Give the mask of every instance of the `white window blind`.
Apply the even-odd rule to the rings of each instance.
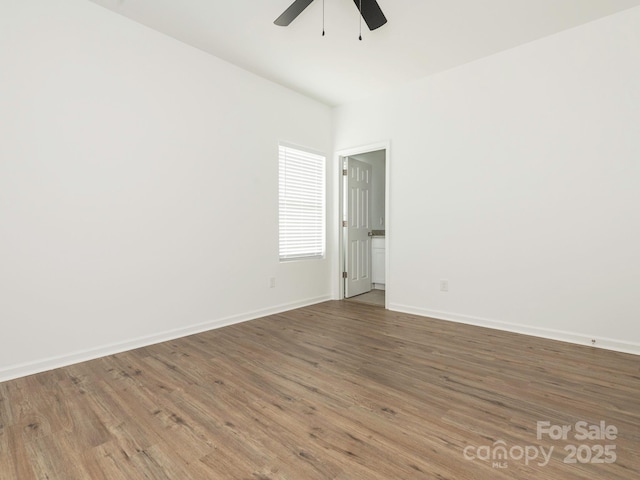
[[[279,256],[281,261],[309,258],[320,258],[325,256],[325,156],[285,146],[279,145]]]

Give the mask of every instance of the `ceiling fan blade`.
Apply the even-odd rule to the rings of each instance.
[[[305,9],[314,0],[295,0],[273,23],[279,26],[287,26]]]
[[[357,7],[362,9],[361,14],[367,25],[370,30],[374,30],[382,26],[388,22],[376,0],[353,0]]]

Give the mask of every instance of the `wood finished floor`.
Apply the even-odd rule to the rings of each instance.
[[[0,476],[1,480],[144,479],[342,479],[640,479],[640,357],[400,314],[356,302],[329,302],[0,384]],[[602,421],[617,427],[619,434],[614,441],[555,441],[548,438],[536,440],[536,421],[567,425],[583,420],[595,425]],[[503,468],[492,468],[492,462],[464,459],[464,448],[492,447],[501,440],[509,447],[555,447],[548,465],[509,458]],[[616,462],[608,464],[564,464],[568,444],[615,444]]]
[[[347,301],[365,303],[373,305],[377,305],[383,307],[385,306],[385,290],[378,290],[374,289],[366,293],[347,299]]]

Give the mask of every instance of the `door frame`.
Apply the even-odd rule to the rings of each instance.
[[[333,244],[337,257],[334,263],[333,288],[333,298],[340,300],[344,299],[344,282],[341,273],[345,271],[344,232],[342,224],[345,200],[342,171],[345,157],[354,156],[381,150],[385,150],[385,275],[385,309],[389,308],[389,300],[393,290],[390,280],[391,276],[390,253],[390,229],[391,225],[390,206],[390,178],[391,166],[390,141],[383,141],[337,151],[334,156],[334,179],[336,179],[336,187],[334,191],[335,208],[334,215],[337,235],[334,235]]]
[[[347,203],[343,208],[343,222],[347,219],[347,227],[343,226],[344,241],[343,246],[345,271],[348,273],[344,279],[344,296],[349,298],[369,292],[373,289],[373,254],[372,249],[373,239],[371,235],[374,228],[372,223],[373,187],[373,165],[354,156],[343,157],[343,168],[349,173],[345,176],[343,170],[343,194]],[[353,250],[354,242],[357,246],[356,251]],[[362,214],[366,213],[366,219]]]

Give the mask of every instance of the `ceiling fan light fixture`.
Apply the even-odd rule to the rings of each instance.
[[[376,0],[354,0],[360,16],[360,30],[359,39],[362,40],[362,28],[361,26],[363,18],[370,30],[374,30],[386,24],[387,20]],[[279,26],[288,26],[294,20],[311,4],[313,0],[295,0],[273,23]],[[323,0],[323,26],[322,35],[325,36],[325,8]]]

